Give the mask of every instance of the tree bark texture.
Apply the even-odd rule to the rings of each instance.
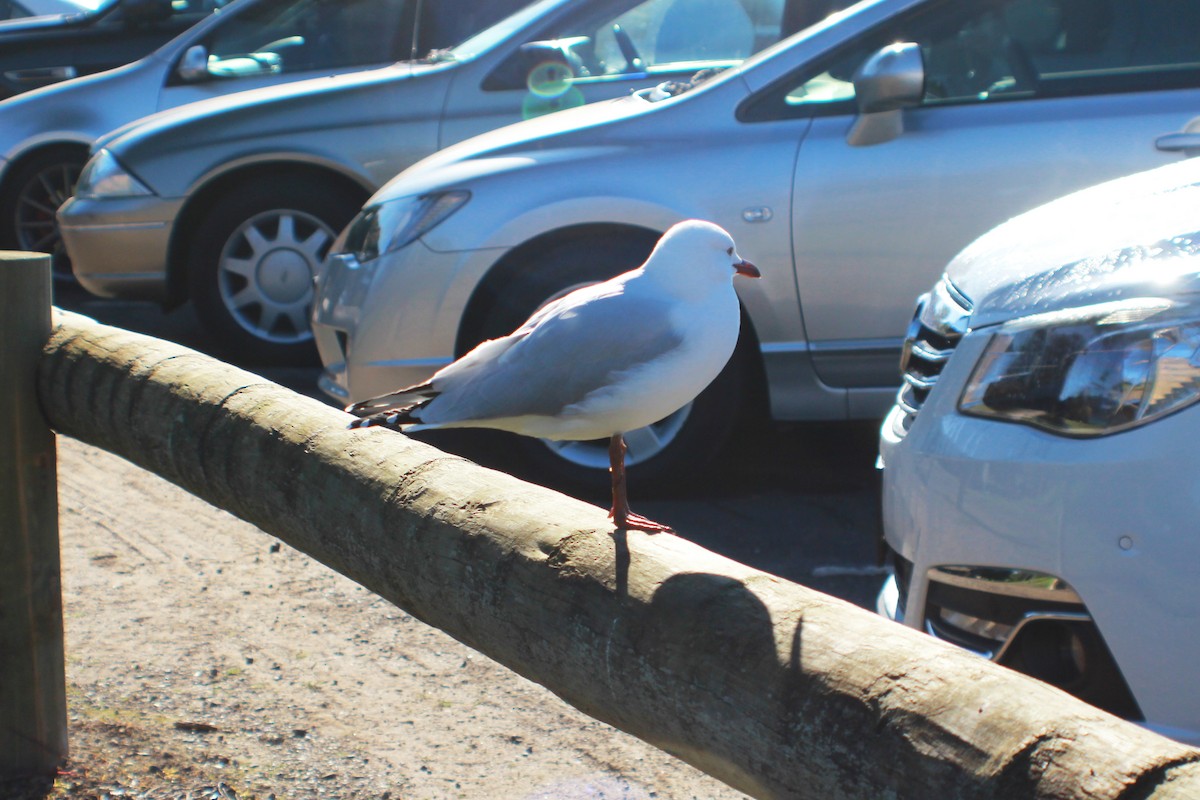
[[[835,599],[715,555],[677,536],[614,531],[603,510],[454,457],[385,429],[346,431],[349,415],[182,347],[111,328],[60,311],[40,371],[39,396],[56,430],[112,451],[250,522],[519,673],[549,688],[578,709],[658,746],[753,796],[763,798],[1090,798],[1133,800],[1200,797],[1199,752],[1122,721],[1058,691]]]

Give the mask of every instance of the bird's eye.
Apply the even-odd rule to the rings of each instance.
[[[734,248],[732,246],[726,249],[727,255],[728,255],[732,256],[734,252]]]

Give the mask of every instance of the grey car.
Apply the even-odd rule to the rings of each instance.
[[[499,126],[676,79],[685,81],[701,69],[729,67],[777,39],[790,19],[781,0],[541,0],[456,47],[378,70],[249,92],[156,115],[106,137],[86,169],[76,195],[57,215],[77,279],[89,290],[99,295],[151,298],[174,304],[190,297],[206,327],[232,352],[246,359],[282,361],[315,357],[309,320],[313,277],[334,238],[374,190],[402,169],[445,146]]]
[[[154,112],[239,91],[381,66],[455,44],[525,4],[529,0],[439,0],[435,3],[418,0],[237,0],[140,60],[116,69],[62,83],[0,102],[0,248],[56,253],[57,276],[70,277],[69,264],[61,256],[61,244],[54,212],[70,195],[93,142],[106,132]]]
[[[740,253],[760,267],[763,279],[738,286],[745,311],[744,340],[727,370],[692,406],[628,438],[635,470],[669,479],[696,471],[731,433],[739,405],[757,418],[815,420],[881,417],[896,394],[900,348],[916,296],[931,286],[953,254],[994,225],[1051,198],[1102,180],[1181,159],[1200,144],[1188,122],[1200,111],[1200,4],[1167,0],[988,0],[877,0],[851,9],[692,87],[670,86],[493,132],[444,151],[409,169],[372,198],[336,249],[320,281],[315,328],[325,367],[322,388],[347,403],[420,381],[482,339],[509,332],[532,310],[559,291],[637,265],[664,229],[686,217],[710,219],[732,232]],[[530,440],[527,449],[553,476],[602,474],[608,463],[603,447],[585,443],[551,448]]]

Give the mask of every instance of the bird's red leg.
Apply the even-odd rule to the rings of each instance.
[[[639,514],[632,512],[628,503],[626,487],[625,458],[626,446],[621,433],[611,436],[609,448],[610,470],[612,481],[612,508],[609,515],[619,529],[643,530],[650,533],[673,532],[671,527],[651,520]]]

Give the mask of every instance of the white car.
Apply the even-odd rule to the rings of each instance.
[[[1200,561],[1200,404],[1200,158],[1080,191],[1008,222],[973,243],[951,262],[941,280],[921,299],[904,348],[904,387],[880,431],[884,528],[897,569],[879,598],[880,613],[1059,686],[1093,703],[1173,737],[1200,744],[1200,696],[1194,681],[1200,658],[1200,595],[1193,570]]]
[[[640,262],[662,231],[683,218],[704,218],[724,226],[764,277],[738,288],[746,312],[743,342],[727,370],[691,407],[629,438],[639,485],[693,475],[731,433],[741,405],[760,418],[807,420],[883,417],[899,382],[895,367],[914,297],[926,288],[953,254],[992,226],[1043,201],[1102,180],[1177,160],[1198,142],[1184,130],[1200,108],[1200,42],[1182,22],[1183,13],[1200,28],[1200,4],[1139,0],[1073,4],[1070,16],[1053,0],[959,3],[928,0],[880,0],[858,4],[706,80],[670,85],[493,132],[444,151],[400,174],[372,198],[337,248],[320,283],[314,329],[325,366],[322,389],[347,403],[420,381],[484,338],[508,332],[545,299],[583,282],[600,280]],[[523,444],[549,475],[598,483],[608,462],[604,447],[590,443],[547,446]]]

